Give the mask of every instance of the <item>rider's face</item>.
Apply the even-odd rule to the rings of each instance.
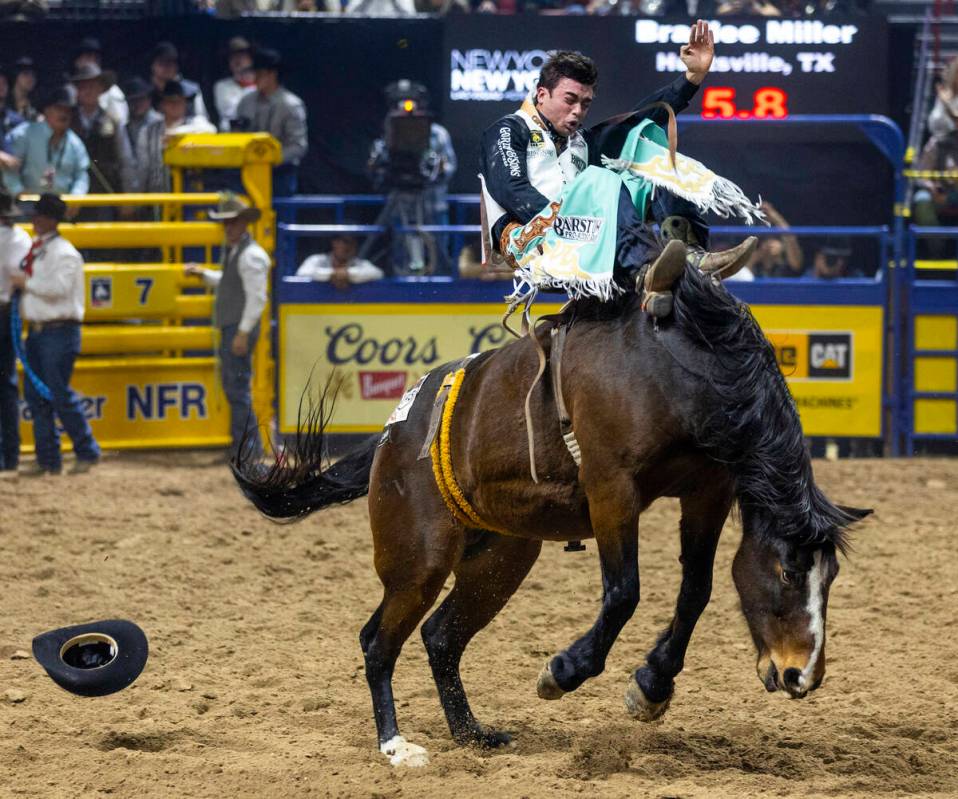
[[[581,127],[592,103],[594,95],[594,87],[580,83],[570,78],[562,77],[552,91],[542,87],[537,88],[536,99],[538,110],[553,126],[560,135],[569,136]]]

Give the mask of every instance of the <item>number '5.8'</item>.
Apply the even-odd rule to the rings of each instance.
[[[787,116],[787,95],[783,90],[773,87],[760,88],[753,93],[753,109],[739,109],[736,104],[736,90],[731,87],[707,87],[703,93],[702,108],[702,116],[706,118],[783,118]]]

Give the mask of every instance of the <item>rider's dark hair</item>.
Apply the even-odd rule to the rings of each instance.
[[[562,78],[568,78],[587,86],[595,86],[598,78],[598,71],[593,60],[577,51],[554,51],[541,69],[538,86],[546,89],[551,92],[558,84]]]

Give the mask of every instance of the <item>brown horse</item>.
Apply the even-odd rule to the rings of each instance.
[[[538,484],[531,479],[522,404],[538,362],[532,340],[526,337],[469,362],[449,426],[449,453],[456,481],[481,524],[460,522],[443,500],[430,458],[419,458],[445,368],[430,373],[404,421],[396,423],[331,467],[322,469],[322,414],[313,414],[289,455],[268,469],[241,458],[233,470],[245,495],[270,518],[294,518],[368,493],[377,571],[384,587],[382,601],[360,633],[381,751],[395,764],[421,765],[429,760],[425,751],[399,735],[392,691],[393,668],[404,642],[434,604],[449,574],[455,573],[455,585],[420,630],[451,733],[458,742],[497,747],[510,737],[480,723],[472,714],[458,670],[467,643],[500,612],[535,563],[544,541],[597,540],[604,593],[593,628],[549,661],[538,679],[538,696],[555,700],[602,672],[613,642],[639,603],[638,533],[640,513],[660,496],[680,498],[682,580],[672,620],[627,685],[625,706],[637,719],[653,720],[666,710],[695,625],[710,598],[714,554],[726,517],[737,500],[745,529],[732,571],[757,652],[759,677],[767,689],[801,697],[821,684],[825,670],[825,620],[828,591],[838,571],[837,551],[845,551],[847,527],[871,512],[833,505],[816,486],[796,409],[770,346],[750,313],[721,286],[690,267],[676,285],[673,315],[657,322],[641,311],[638,297],[632,292],[611,303],[576,301],[564,315],[568,330],[561,374],[564,397],[582,453],[578,467],[561,439],[550,381],[543,380],[532,396]]]

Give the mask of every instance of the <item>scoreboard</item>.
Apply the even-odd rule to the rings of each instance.
[[[482,130],[503,115],[516,109],[534,84],[551,49],[579,50],[596,60],[600,81],[587,125],[624,111],[686,71],[679,57],[680,46],[688,41],[690,21],[622,17],[472,16],[446,17],[444,56],[445,87],[440,121],[456,133],[455,147],[460,158],[460,187],[474,191],[478,144]],[[709,75],[687,113],[709,118],[780,119],[793,114],[888,114],[889,106],[887,59],[889,40],[886,20],[880,18],[770,19],[749,17],[709,21],[715,37],[715,58]]]

